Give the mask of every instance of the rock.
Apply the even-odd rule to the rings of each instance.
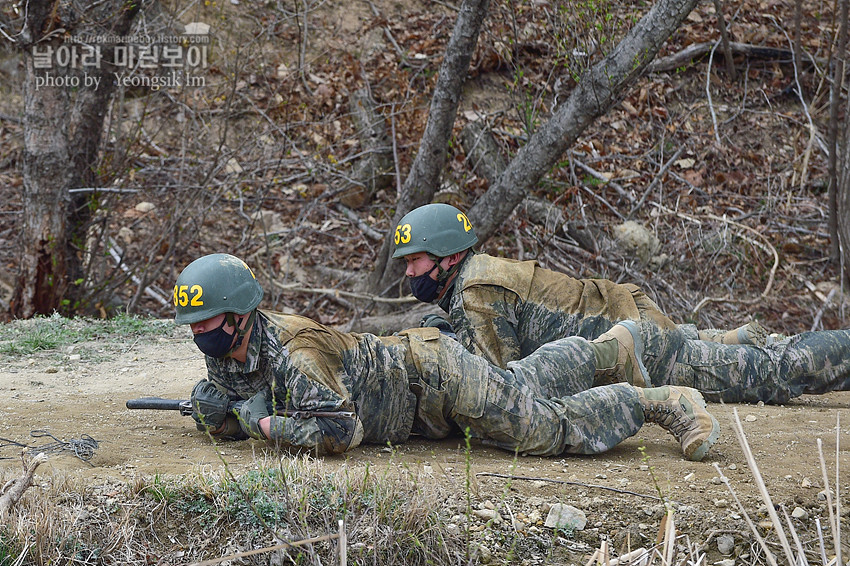
[[[552,505],[545,521],[545,526],[549,528],[555,528],[567,531],[579,531],[584,529],[587,523],[587,518],[584,512],[572,506],[559,503]]]
[[[798,519],[804,521],[808,520],[809,516],[808,512],[804,508],[797,506],[799,507],[795,507],[791,514],[793,518]]]
[[[622,224],[614,227],[614,234],[617,242],[626,253],[634,254],[640,261],[643,265],[647,265],[660,248],[660,242],[657,237],[644,226],[634,221],[627,221]]]
[[[209,34],[210,30],[210,25],[202,22],[191,22],[185,25],[185,34],[194,35],[205,35]]]
[[[811,488],[813,484],[812,485],[812,481],[809,478],[805,477],[801,480],[800,487],[805,488]]]
[[[499,513],[494,509],[475,509],[477,510],[472,510],[472,514],[486,521],[491,521],[491,520],[495,523],[500,523],[502,519]]]
[[[134,208],[136,211],[144,213],[150,212],[150,211],[155,209],[156,205],[150,202],[141,202],[136,204]]]
[[[735,542],[733,536],[728,534],[724,534],[717,537],[717,545],[718,551],[721,555],[726,556],[731,556],[734,551]]]

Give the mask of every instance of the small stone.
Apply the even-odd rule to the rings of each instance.
[[[572,506],[564,504],[557,503],[552,505],[545,521],[545,526],[549,528],[556,528],[569,531],[583,530],[586,526],[587,522],[587,518],[584,512]]]
[[[725,559],[720,561],[714,562],[714,566],[735,566],[735,560],[733,559]]]
[[[69,361],[76,362],[81,360],[81,355],[79,354],[71,354],[69,357]]]
[[[723,484],[723,480],[719,477],[717,476],[715,476],[711,478],[710,482],[715,485],[721,485]]]
[[[733,535],[726,534],[720,535],[717,539],[717,545],[718,551],[721,555],[726,556],[731,556],[734,550],[735,541]]]
[[[809,478],[805,477],[801,480],[800,487],[805,488],[811,488],[812,486],[812,482]]]
[[[185,33],[191,35],[205,35],[209,34],[211,25],[201,22],[191,22],[185,25]]]
[[[808,512],[804,508],[797,506],[799,507],[795,507],[791,514],[793,518],[798,519],[804,521],[808,520],[809,516]]]
[[[715,507],[720,508],[726,508],[728,505],[728,501],[725,499],[717,499],[713,502]]]
[[[155,209],[156,205],[150,202],[140,202],[134,206],[136,211],[144,213],[150,212],[150,211]]]
[[[683,481],[691,481],[695,476],[696,475],[692,472],[690,473],[688,473],[683,479]]]
[[[728,466],[729,471],[730,470],[737,470],[737,465],[734,463],[733,463]]]
[[[755,422],[757,419],[758,418],[754,415],[747,415],[744,420],[747,422]]]
[[[225,165],[225,169],[226,173],[231,174],[238,174],[243,172],[243,169],[239,162],[234,158],[230,158]]]
[[[478,509],[472,511],[473,515],[474,515],[485,521],[491,521],[491,520],[495,523],[500,523],[502,519],[499,513],[494,509]]]

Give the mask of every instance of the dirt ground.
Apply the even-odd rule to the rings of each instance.
[[[555,458],[521,457],[475,445],[471,457],[476,503],[502,501],[501,515],[540,526],[551,503],[567,503],[585,511],[588,526],[571,543],[583,557],[605,539],[618,541],[626,531],[645,540],[654,539],[661,520],[658,490],[677,503],[677,527],[696,544],[708,543],[709,564],[725,558],[716,551],[718,533],[733,533],[737,563],[752,563],[751,537],[727,487],[719,481],[715,464],[723,471],[754,521],[765,520],[764,510],[733,428],[733,409],[737,408],[750,445],[774,503],[806,515],[793,520],[805,543],[813,546],[816,517],[827,528],[829,516],[822,498],[823,480],[819,465],[817,439],[822,439],[831,483],[835,476],[836,421],[841,417],[841,470],[850,466],[848,448],[850,392],[800,398],[787,406],[709,406],[723,426],[722,435],[705,462],[684,461],[674,440],[655,425],[648,425],[639,434],[602,456]],[[37,474],[43,480],[55,473],[78,477],[88,482],[129,481],[141,475],[190,473],[200,467],[221,468],[221,458],[189,418],[170,411],[127,410],[126,400],[150,395],[186,399],[193,384],[204,376],[203,360],[191,341],[179,331],[173,337],[142,339],[119,347],[99,348],[97,343],[80,346],[69,352],[51,352],[27,359],[7,357],[0,359],[0,389],[5,392],[0,407],[0,466],[19,468],[19,449],[8,440],[41,447],[52,439],[30,437],[31,431],[45,429],[62,441],[89,435],[99,443],[88,463],[65,451],[53,455]],[[344,457],[325,458],[325,466],[404,465],[424,470],[438,482],[455,482],[462,489],[466,464],[462,440],[430,441],[415,439],[398,447],[391,459],[385,446],[360,446]],[[254,441],[224,443],[219,452],[235,471],[249,467],[262,455],[265,446]],[[520,476],[513,482],[486,473]],[[842,508],[850,508],[843,493]]]

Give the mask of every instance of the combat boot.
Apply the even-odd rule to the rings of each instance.
[[[752,345],[761,347],[768,345],[774,341],[771,337],[768,332],[759,322],[754,320],[736,329],[727,331],[719,330],[700,330],[698,333],[699,340],[719,343],[729,345]]]
[[[627,382],[636,387],[651,387],[651,380],[643,363],[643,342],[637,325],[634,321],[629,320],[619,322],[608,331],[590,342],[596,354],[597,367],[595,374],[594,386],[623,382]]]
[[[664,387],[638,389],[640,402],[644,411],[645,422],[654,422],[672,434],[680,443],[683,453],[688,460],[701,461],[719,437],[720,429],[718,421],[706,409],[706,404],[700,392],[691,388],[675,386],[662,386]]]

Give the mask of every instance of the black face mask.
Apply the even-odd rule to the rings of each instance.
[[[228,320],[225,318],[217,329],[194,335],[193,339],[199,349],[205,354],[213,358],[222,358],[232,351],[231,345],[233,342],[234,335],[228,333],[223,329]]]
[[[431,270],[419,276],[410,278],[409,284],[412,294],[419,300],[423,302],[429,303],[435,300],[443,286],[440,282],[431,278],[430,275],[439,265],[435,263]]]

